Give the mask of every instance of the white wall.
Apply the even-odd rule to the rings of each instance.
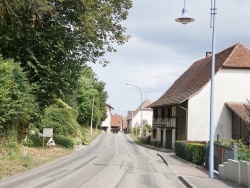
[[[148,124],[152,127],[153,119],[153,110],[151,109],[144,109],[143,112],[143,120],[146,120]]]
[[[231,138],[232,132],[232,119],[230,110],[225,106],[225,102],[246,102],[246,98],[250,99],[250,90],[249,86],[250,80],[250,70],[244,69],[222,69],[215,75],[215,79],[214,81],[215,85],[214,102],[214,137],[216,141],[217,133],[220,138]],[[200,140],[209,141],[210,112],[210,81],[203,89],[191,97],[188,102],[188,140]]]
[[[107,131],[105,132],[110,133],[111,131],[111,111],[110,107],[106,105],[107,113],[107,118],[102,122],[101,127],[107,127]]]
[[[153,110],[151,109],[143,109],[142,113],[143,117],[143,119],[144,121],[145,119],[152,128],[153,114]],[[133,128],[134,126],[137,122],[140,128],[141,124],[141,111],[137,111],[139,112],[137,114],[133,114],[134,118],[133,116]]]

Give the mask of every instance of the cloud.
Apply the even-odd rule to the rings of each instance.
[[[128,109],[132,109],[129,101],[123,99],[123,95],[133,102],[134,111],[140,104],[140,93],[138,89],[134,87],[125,85],[129,82],[140,87],[143,93],[143,100],[146,98],[152,102],[158,99],[188,67],[195,61],[205,57],[206,51],[211,51],[212,43],[212,30],[210,27],[210,1],[191,0],[187,0],[187,7],[191,17],[195,18],[195,22],[185,25],[175,22],[176,18],[181,16],[181,12],[184,4],[183,0],[178,1],[174,0],[137,0],[133,2],[133,7],[129,12],[128,20],[124,21],[123,25],[127,28],[127,34],[131,35],[129,42],[121,46],[114,46],[118,49],[116,53],[107,53],[105,57],[111,62],[105,69],[99,65],[91,65],[101,81],[105,82],[109,97],[107,102],[115,108],[114,113],[125,115]],[[216,27],[215,33],[216,39],[216,53],[240,41],[248,47],[250,46],[250,23],[248,22],[250,1],[246,0],[229,1],[227,0],[221,0],[217,2]]]

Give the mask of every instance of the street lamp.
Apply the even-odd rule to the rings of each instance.
[[[183,24],[187,24],[194,21],[196,20],[194,19],[190,17],[189,17],[188,13],[188,9],[186,7],[186,0],[184,0],[184,8],[182,10],[182,16],[179,18],[175,19],[176,22],[179,22]]]
[[[133,103],[129,98],[123,97],[125,99],[129,100],[131,103],[132,115],[131,122],[131,127],[133,132]],[[131,131],[130,132],[131,134]]]
[[[139,90],[141,94],[141,109],[140,107],[141,111],[141,131],[140,129],[141,133],[140,131],[141,136],[143,136],[143,116],[142,109],[143,111],[142,106],[142,93],[141,89],[137,86],[129,83],[126,83],[126,85],[130,85],[136,87],[138,90],[139,88]]]
[[[216,6],[216,0],[211,0],[211,19],[210,26],[213,30],[212,31],[212,57],[211,76],[211,81],[210,100],[210,135],[209,154],[209,176],[212,180],[214,177],[214,138],[213,134],[214,130],[214,84],[215,64],[215,24]],[[186,24],[190,22],[194,21],[194,19],[188,17],[187,13],[186,4],[186,0],[184,2],[184,7],[182,13],[183,13],[181,18],[177,18],[176,21],[182,23],[182,24]]]

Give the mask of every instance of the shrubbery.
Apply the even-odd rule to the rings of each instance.
[[[15,158],[16,154],[20,152],[20,149],[18,143],[15,138],[13,135],[13,137],[9,137],[2,133],[0,133],[0,138],[1,136],[0,143],[0,159],[3,160],[11,160]]]
[[[238,158],[239,160],[250,161],[250,148],[248,148],[248,146],[244,144],[244,143],[241,139],[237,140],[231,139],[221,139],[215,143],[226,146],[231,147],[234,145],[232,144],[237,144],[238,150]]]
[[[54,135],[54,137],[53,137],[56,143],[57,144],[71,149],[74,148],[74,143],[73,139],[66,137],[63,135]]]
[[[17,138],[20,143],[24,137],[25,137],[29,124],[32,115],[33,116],[36,111],[37,107],[34,101],[35,101],[34,97],[31,93],[31,86],[28,81],[25,73],[21,67],[19,63],[16,63],[12,60],[4,60],[0,56],[0,86],[1,84],[0,91],[0,132],[8,133],[8,131],[13,130],[18,131]]]
[[[205,153],[205,144],[201,142],[197,142],[181,141],[176,141],[175,145],[175,149],[176,155],[188,161],[189,161],[194,164],[201,165],[204,163]]]

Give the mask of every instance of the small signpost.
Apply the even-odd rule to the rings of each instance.
[[[43,140],[43,148],[44,146],[44,138],[47,137],[52,138],[53,134],[53,128],[43,128],[43,136],[42,134]]]

